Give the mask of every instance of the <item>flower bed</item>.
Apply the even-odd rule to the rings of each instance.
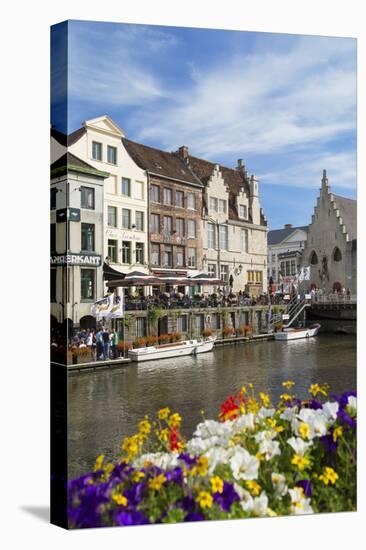
[[[327,386],[314,384],[309,388],[310,398],[301,402],[292,392],[293,382],[289,381],[283,383],[285,389],[277,406],[273,407],[268,394],[255,395],[252,385],[229,397],[221,406],[219,421],[202,419],[190,440],[184,441],[180,433],[181,417],[167,408],[159,410],[155,419],[144,418],[139,424],[139,432],[125,439],[121,446],[121,453],[110,462],[106,462],[101,454],[97,459],[93,471],[69,482],[69,515],[70,527],[92,527],[154,523],[166,523],[215,519],[302,514],[356,510],[356,397],[353,391],[329,398]]]

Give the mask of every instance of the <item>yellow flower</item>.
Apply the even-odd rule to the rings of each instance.
[[[174,413],[169,417],[168,422],[169,426],[173,427],[174,428],[179,428],[182,419],[179,413]]]
[[[253,389],[254,387],[252,383],[249,383],[248,386],[250,389]]]
[[[284,401],[288,401],[293,399],[293,396],[289,394],[285,394],[287,393],[280,395],[280,399],[282,399]]]
[[[342,436],[343,432],[343,430],[341,426],[338,426],[338,427],[334,429],[333,434],[333,441],[336,442],[338,438]]]
[[[157,432],[158,434],[159,439],[164,442],[167,442],[169,438],[169,431],[167,427],[159,432]]]
[[[295,382],[290,380],[286,380],[288,381],[282,382],[282,386],[289,390],[295,385]]]
[[[311,385],[308,391],[314,397],[318,394],[320,394],[325,396],[329,395],[328,394],[327,390],[329,386],[325,384],[322,386],[321,386],[318,384],[311,384]]]
[[[245,482],[248,489],[249,489],[252,495],[253,496],[257,496],[260,494],[261,488],[261,487],[256,481],[252,480],[249,480]]]
[[[241,391],[244,395],[247,391],[247,390],[246,386],[242,386]]]
[[[170,409],[167,407],[160,409],[157,414],[158,414],[158,418],[161,420],[167,419],[170,413]]]
[[[293,459],[292,457],[291,464],[292,464],[297,466],[299,470],[303,470],[308,466],[310,465],[310,459],[304,456],[299,456],[298,454],[294,454]]]
[[[135,471],[132,476],[132,480],[135,482],[138,482],[145,477],[145,473],[141,471]]]
[[[282,433],[280,432],[284,431],[285,428],[282,426],[277,426],[276,425],[275,430],[277,433]]]
[[[127,506],[127,498],[123,495],[113,495],[112,498],[115,503],[116,501],[116,504],[124,506]]]
[[[270,405],[270,400],[269,395],[263,392],[261,392],[260,391],[259,396],[262,401],[264,407],[268,408]]]
[[[126,437],[122,445],[122,450],[124,451],[128,454],[129,458],[131,458],[136,455],[139,451],[141,444],[141,440],[138,434],[130,437]]]
[[[302,438],[305,439],[309,438],[310,432],[310,428],[308,424],[304,422],[301,422],[299,428],[299,433]]]
[[[151,430],[151,426],[150,422],[146,419],[144,420],[142,420],[139,424],[139,430],[142,435],[147,435],[149,434]]]
[[[103,468],[104,472],[108,474],[112,472],[114,468],[114,464],[113,463],[109,463],[103,466]]]
[[[94,471],[97,471],[101,469],[103,465],[104,459],[104,455],[102,454],[100,454],[97,458],[94,465]]]
[[[198,496],[197,495],[196,501],[201,507],[202,508],[211,508],[213,503],[213,499],[212,495],[205,491],[201,491]]]
[[[337,474],[333,468],[329,467],[325,467],[323,474],[319,475],[319,480],[323,481],[324,484],[327,485],[330,483],[334,485],[339,478],[338,474]]]
[[[207,474],[208,462],[208,458],[206,457],[200,456],[195,466],[191,469],[192,475],[200,474],[198,475],[204,476]]]
[[[218,476],[215,476],[210,479],[211,487],[213,493],[222,493],[223,491],[224,483],[222,479]]]
[[[159,475],[155,477],[150,480],[149,481],[148,485],[150,489],[157,490],[157,491],[161,489],[162,485],[165,483],[166,479],[166,478],[163,474],[159,474]]]
[[[250,412],[254,414],[258,413],[259,409],[260,409],[260,405],[254,397],[253,397],[248,400],[247,407],[248,412]]]

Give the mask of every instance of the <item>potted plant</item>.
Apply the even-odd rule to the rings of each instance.
[[[133,347],[136,348],[141,348],[145,346],[146,344],[146,338],[144,337],[140,337],[136,338],[133,344]]]
[[[147,337],[146,338],[146,346],[150,347],[156,345],[158,341],[158,338],[156,336],[152,335],[151,335]]]
[[[180,342],[178,341],[182,340],[183,334],[181,332],[177,331],[173,333],[172,332],[171,338],[172,342]]]
[[[132,349],[132,344],[124,341],[120,340],[117,345],[120,356],[124,357],[126,353],[130,349]]]
[[[165,343],[169,343],[170,339],[170,335],[168,334],[161,334],[159,337],[159,343],[163,344]]]
[[[246,325],[244,326],[245,336],[249,336],[248,337],[252,335],[253,329],[252,331],[252,326],[250,325]]]
[[[234,332],[234,328],[231,326],[225,326],[222,331],[224,337],[229,337],[233,336]]]
[[[211,328],[206,328],[202,330],[202,333],[201,333],[204,338],[206,338],[210,336],[212,336],[213,332]]]
[[[240,325],[236,330],[237,337],[238,336],[244,336],[245,334],[245,327],[244,325]]]

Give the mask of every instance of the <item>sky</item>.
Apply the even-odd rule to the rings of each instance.
[[[239,158],[243,159],[249,174],[258,175],[261,203],[270,229],[281,228],[286,222],[298,226],[309,224],[321,183],[322,170],[326,168],[332,193],[356,199],[356,106],[357,46],[354,38],[328,37],[98,22],[69,21],[53,27],[51,35],[51,124],[61,131],[69,133],[81,127],[83,121],[102,115],[109,115],[122,129],[129,139],[168,151],[175,151],[180,145],[187,145],[191,154],[234,169]]]

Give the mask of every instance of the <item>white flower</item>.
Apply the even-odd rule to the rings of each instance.
[[[350,408],[350,412],[355,414],[357,410],[357,398],[354,396],[349,396],[348,399],[348,403],[346,408],[349,410]]]
[[[275,414],[276,410],[273,408],[269,408],[261,407],[257,414],[257,418],[260,419],[264,419],[270,417],[271,417]]]
[[[310,431],[309,435],[309,439],[313,439],[315,437],[320,437],[326,435],[328,427],[328,420],[327,416],[322,409],[312,410],[314,409],[302,409],[298,415],[298,418],[304,423],[308,424]],[[298,428],[298,425],[293,427],[296,432]]]
[[[208,458],[209,462],[208,470],[210,474],[214,471],[219,464],[226,464],[233,454],[233,448],[227,449],[220,447],[212,447],[204,453],[204,456]]]
[[[263,491],[260,496],[254,498],[250,497],[247,501],[241,501],[240,503],[244,511],[248,512],[255,516],[259,517],[263,517],[269,515],[268,502],[268,498],[265,492]]]
[[[259,460],[254,456],[250,455],[250,453],[244,449],[240,447],[236,447],[235,454],[231,457],[230,462],[230,466],[233,473],[234,478],[238,480],[242,479],[249,480],[256,479],[258,476]]]
[[[272,471],[271,478],[272,482],[275,492],[276,496],[281,497],[285,495],[287,493],[288,489],[285,476],[279,473],[273,472]]]
[[[323,404],[322,409],[328,420],[335,420],[337,417],[337,411],[338,413],[339,406],[338,402],[327,402]]]
[[[205,422],[201,423],[197,426],[196,430],[193,435],[199,437],[203,439],[209,439],[215,436],[221,438],[230,439],[232,431],[231,421],[222,422],[218,422],[213,420],[206,420]]]
[[[254,430],[255,425],[254,424],[254,417],[253,413],[247,413],[249,414],[244,414],[239,416],[238,418],[233,421],[232,422],[232,427],[233,433],[238,433],[244,430],[246,430],[250,431]]]
[[[295,405],[295,407],[288,407],[281,413],[280,418],[287,421],[291,422],[293,418],[295,418],[298,411],[298,409]]]
[[[156,453],[147,453],[138,457],[133,463],[134,468],[142,468],[146,462],[148,462],[157,467],[161,468],[162,470],[166,470],[170,468],[173,468],[179,465],[178,457],[178,453],[165,453],[160,452]]]
[[[265,459],[268,460],[272,459],[274,456],[279,455],[281,454],[280,447],[280,445],[278,441],[274,441],[270,439],[265,439],[260,443],[259,448],[259,453],[265,455]]]
[[[287,440],[287,443],[292,447],[296,454],[300,456],[300,457],[304,456],[304,455],[308,448],[312,445],[312,441],[306,442],[303,439],[299,438],[292,437]]]
[[[213,442],[209,439],[202,439],[198,437],[194,437],[196,438],[193,438],[187,442],[187,451],[191,454],[201,454],[206,451],[213,446]]]
[[[240,499],[240,501],[247,501],[252,500],[252,498],[249,492],[242,488],[238,483],[234,482],[233,486]]]
[[[291,497],[291,514],[297,515],[310,514],[314,513],[312,508],[310,504],[310,498],[305,498],[303,490],[301,487],[297,487],[288,490]]]

